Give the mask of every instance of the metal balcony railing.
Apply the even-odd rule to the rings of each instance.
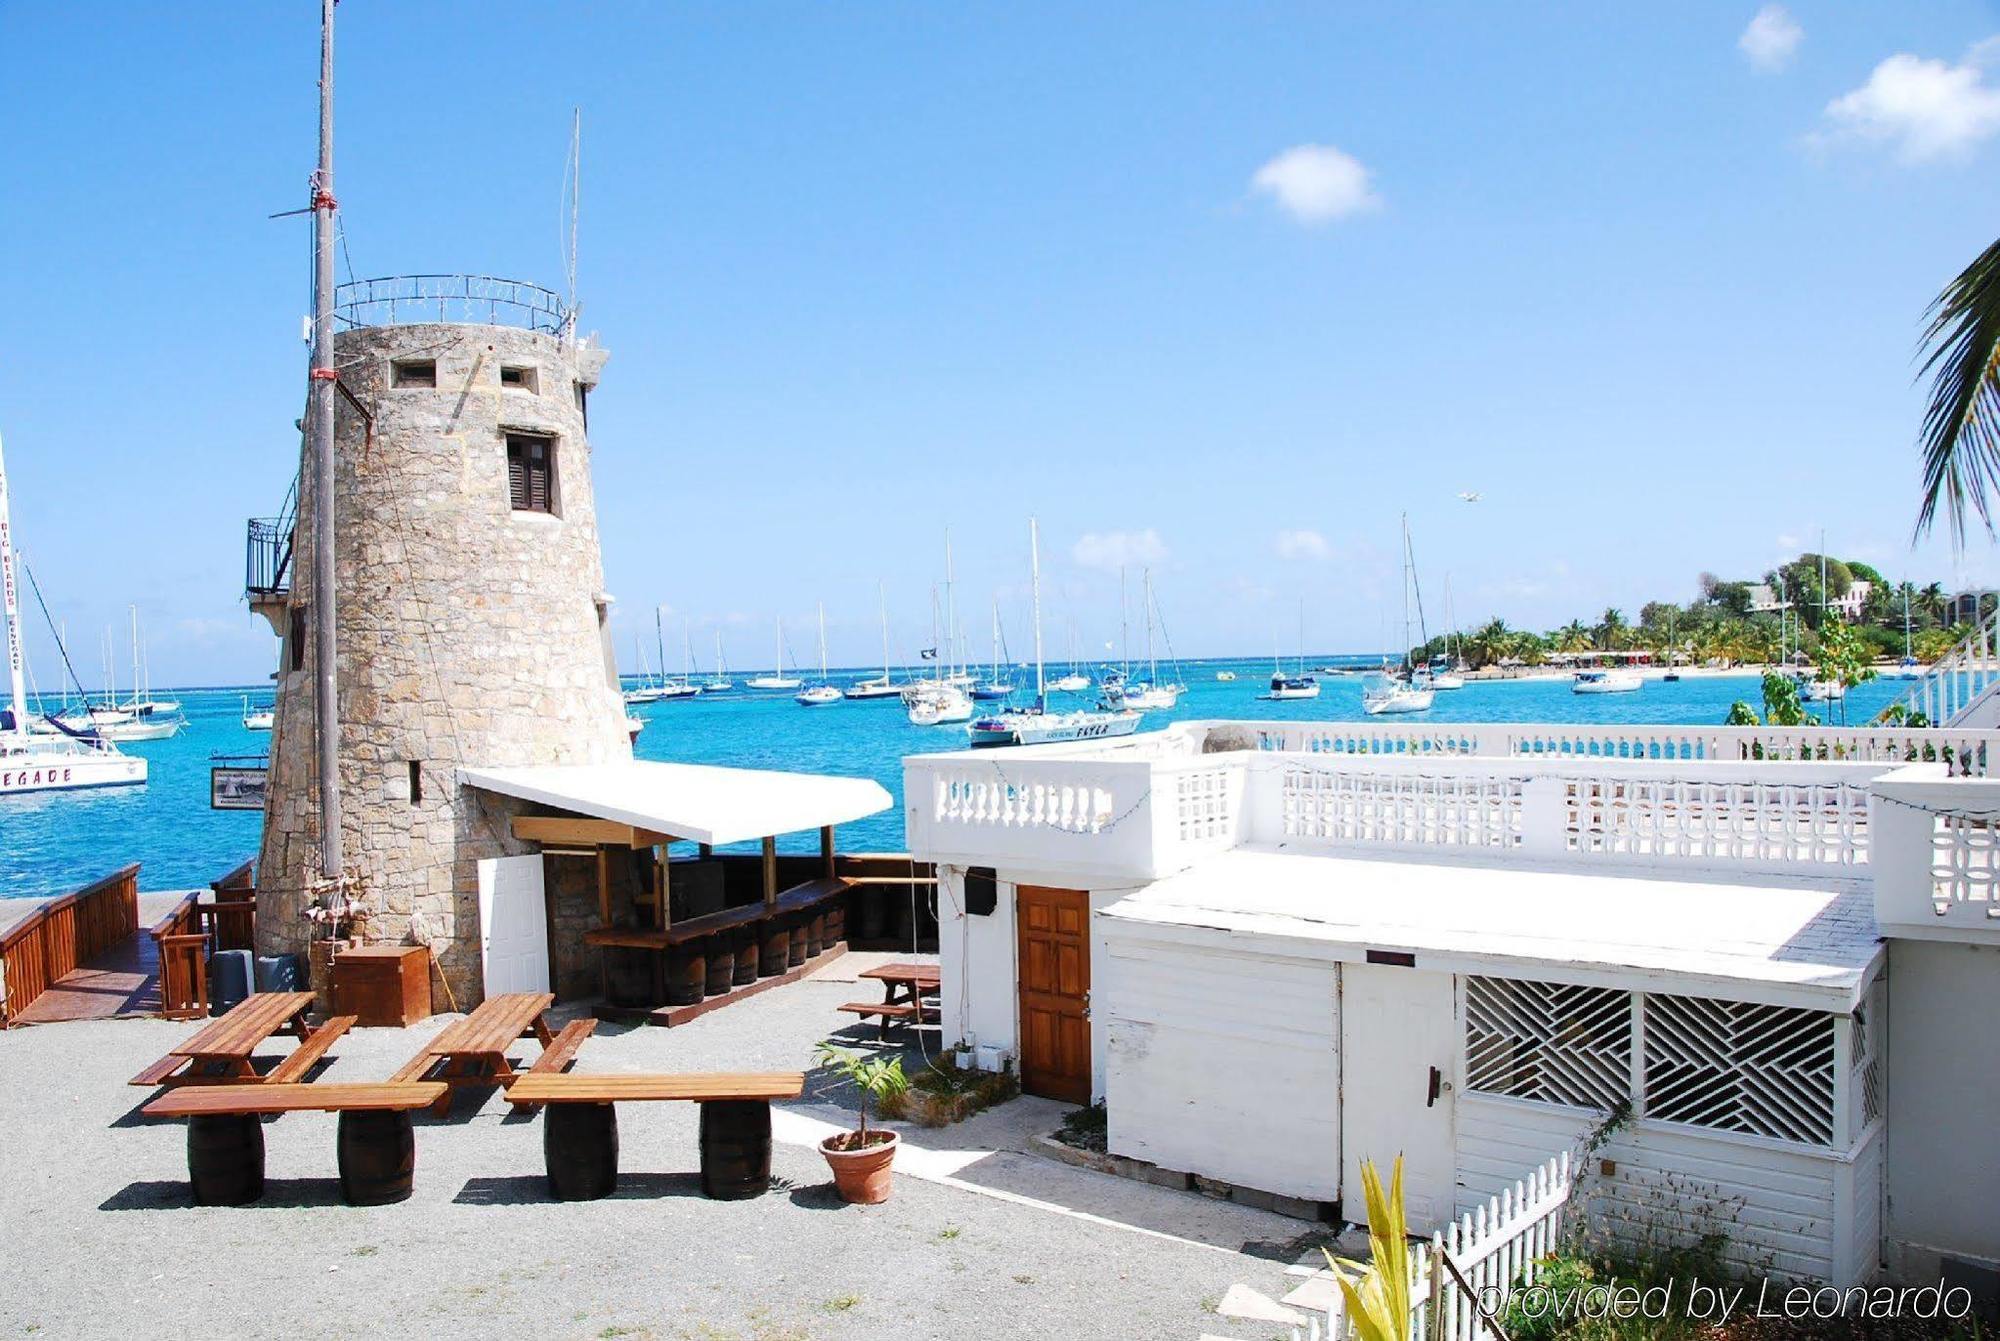
[[[299,482],[295,477],[278,517],[252,518],[247,521],[245,591],[251,597],[282,595],[289,591]]]
[[[521,281],[478,275],[415,274],[356,280],[337,286],[335,297],[335,318],[341,328],[406,325],[432,322],[507,325],[564,336],[573,329],[574,314],[555,291]]]

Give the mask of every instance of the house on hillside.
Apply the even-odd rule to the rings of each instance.
[[[1847,1285],[1883,1277],[2000,1286],[2000,1173],[1987,1124],[1999,1101],[2000,927],[2000,845],[1986,819],[2000,808],[2000,781],[1982,775],[2000,733],[1868,729],[1187,723],[1116,742],[913,757],[906,764],[907,827],[913,856],[939,864],[943,1023],[947,1038],[1015,1059],[1028,1092],[1106,1107],[1110,1152],[1350,1221],[1362,1217],[1358,1165],[1403,1155],[1412,1228],[1426,1231],[1472,1208],[1559,1152],[1588,1145],[1592,1221],[1675,1236],[1715,1227],[1743,1269]]]

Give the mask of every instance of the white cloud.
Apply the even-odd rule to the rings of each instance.
[[[1289,560],[1304,560],[1323,561],[1332,557],[1332,547],[1321,532],[1310,529],[1294,529],[1279,531],[1274,539],[1274,547],[1280,557]]]
[[[1830,102],[1823,115],[1829,129],[1824,138],[1890,145],[1905,162],[1921,162],[1960,155],[2000,131],[2000,90],[1985,83],[1982,62],[1991,51],[1991,43],[1981,43],[1958,65],[1899,52],[1878,64],[1864,85]]]
[[[1754,67],[1765,71],[1779,71],[1789,64],[1804,36],[1804,31],[1783,5],[1770,2],[1757,11],[1739,38],[1737,45]]]
[[[1378,207],[1381,202],[1372,187],[1368,170],[1355,158],[1332,145],[1304,144],[1286,149],[1261,166],[1252,177],[1252,190],[1269,196],[1297,220],[1310,224],[1329,222]]]
[[[1123,566],[1139,566],[1162,563],[1168,555],[1167,546],[1155,530],[1150,528],[1140,531],[1087,532],[1074,545],[1072,555],[1075,562],[1082,567],[1115,570]]]

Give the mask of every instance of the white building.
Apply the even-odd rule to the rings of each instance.
[[[1630,1108],[1590,1159],[1594,1222],[1676,1235],[1719,1229],[1742,1268],[1839,1284],[1959,1273],[1990,1290],[2000,1257],[2000,1169],[1990,1129],[2000,1085],[2000,844],[1988,818],[1999,811],[2000,731],[1189,723],[1117,742],[913,757],[906,764],[907,827],[913,856],[940,863],[940,933],[946,1038],[1015,1056],[1029,1092],[1106,1103],[1111,1153],[1360,1216],[1359,1162],[1404,1156],[1413,1229],[1459,1215]]]

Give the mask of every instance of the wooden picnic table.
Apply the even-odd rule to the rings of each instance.
[[[547,1052],[555,1041],[544,1016],[555,1000],[552,993],[516,993],[487,998],[466,1017],[446,1027],[391,1079],[397,1083],[435,1078],[453,1089],[465,1086],[510,1086],[519,1074],[505,1054],[514,1043],[532,1035]],[[450,1089],[438,1107],[449,1107]]]
[[[163,1059],[134,1079],[133,1084],[157,1084],[174,1080],[200,1082],[258,1080],[251,1058],[258,1047],[279,1032],[291,1032],[303,1046],[314,1038],[305,1016],[315,999],[310,992],[269,992],[252,994],[169,1051]]]
[[[881,1003],[852,1002],[841,1005],[836,1009],[864,1017],[878,1017],[881,1036],[886,1039],[891,1022],[905,1021],[920,1023],[937,1018],[936,997],[940,989],[940,972],[937,965],[913,962],[896,962],[862,972],[859,976],[884,982],[884,997]]]

